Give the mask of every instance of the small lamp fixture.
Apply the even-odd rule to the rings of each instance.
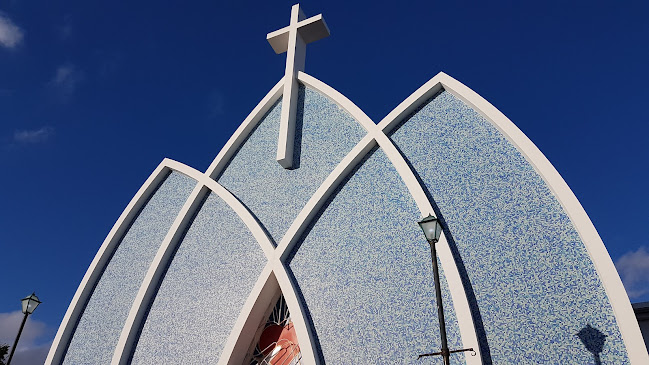
[[[33,313],[38,306],[41,302],[37,296],[33,293],[29,296],[21,299],[22,307],[22,312],[24,313],[24,317],[21,324],[17,335],[6,364],[10,365],[12,359],[20,337],[28,316]]]
[[[442,228],[441,224],[439,221],[439,219],[429,214],[428,216],[424,218],[418,223],[423,231],[425,236],[428,241],[433,243],[437,243],[441,234]]]
[[[36,293],[32,293],[30,296],[26,297],[21,300],[22,304],[22,312],[25,314],[32,314],[36,308],[41,302],[35,294]]]

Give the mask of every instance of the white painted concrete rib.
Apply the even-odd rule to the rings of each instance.
[[[136,217],[141,208],[155,191],[159,184],[165,179],[169,172],[169,168],[162,161],[153,172],[131,200],[114,225],[98,251],[86,272],[67,310],[56,334],[45,362],[46,365],[62,363],[67,348],[72,338],[74,329],[85,309],[86,304],[110,258],[131,223]]]

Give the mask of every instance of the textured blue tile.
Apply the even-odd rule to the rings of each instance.
[[[257,217],[269,232],[275,241],[278,242],[307,201],[337,164],[355,145],[365,135],[365,131],[351,116],[330,100],[311,89],[300,87],[297,118],[296,143],[295,149],[299,157],[299,168],[288,170],[282,168],[276,160],[281,105],[279,101],[266,115],[253,133],[232,159],[229,165],[217,180],[237,196]]]
[[[168,363],[197,364],[216,363],[242,307],[250,293],[266,262],[263,252],[245,225],[230,207],[214,194],[210,194],[196,216],[177,250],[149,312],[131,364],[164,364]]]
[[[133,301],[149,266],[168,230],[195,185],[196,181],[180,173],[172,172],[165,180],[143,208],[123,238],[102,275],[81,317],[64,359],[64,364],[107,364],[111,361],[114,349]]]
[[[417,223],[421,216],[407,189],[387,158],[381,150],[377,150],[363,164],[333,198],[301,242],[295,247],[289,266],[311,317],[324,359],[328,364],[426,364],[440,362],[439,357],[417,360],[419,354],[439,351],[439,334],[430,249]],[[457,348],[461,345],[452,304],[442,272],[442,284],[450,348]],[[454,355],[453,364],[459,364],[464,355]]]
[[[589,325],[607,335],[601,358],[603,364],[627,364],[628,358],[609,301],[585,248],[569,218],[542,179],[520,153],[488,122],[473,110],[447,92],[442,92],[414,114],[391,137],[419,173],[447,222],[468,273],[483,321],[492,358],[495,364],[551,363],[556,364],[591,363],[595,360],[576,334]]]

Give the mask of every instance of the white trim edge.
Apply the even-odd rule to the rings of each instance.
[[[284,84],[284,78],[282,78],[266,95],[250,113],[244,120],[221,150],[207,169],[205,174],[214,179],[218,176],[227,165],[231,158],[246,139],[250,133],[273,105],[277,102],[282,95]]]
[[[128,364],[141,325],[146,319],[145,315],[151,303],[154,299],[155,290],[163,278],[165,269],[173,258],[173,252],[180,243],[186,227],[190,224],[193,217],[203,199],[210,191],[214,193],[233,209],[235,213],[246,225],[257,241],[268,260],[272,259],[273,246],[269,238],[252,215],[238,199],[218,183],[199,171],[176,161],[166,159],[162,162],[170,169],[184,174],[196,180],[197,184],[180,211],[161,244],[154,259],[151,263],[132,305],[116,346],[114,352],[111,364],[118,365]]]
[[[159,185],[167,176],[169,169],[163,160],[151,174],[131,200],[118,219],[102,244],[86,272],[66,312],[48,353],[44,364],[48,365],[61,363],[66,352],[77,324],[85,308],[86,304],[111,257],[118,244],[132,221],[136,218],[139,211]]]
[[[263,316],[270,305],[277,292],[280,291],[279,286],[273,276],[272,262],[270,260],[263,269],[237,318],[228,338],[221,352],[218,365],[238,365],[243,364],[248,353],[247,352],[251,346],[258,327],[264,320]]]

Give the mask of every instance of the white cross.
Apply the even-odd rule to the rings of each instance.
[[[306,19],[298,3],[292,6],[290,25],[281,29],[267,34],[267,40],[277,54],[287,52],[281,115],[277,155],[277,160],[283,168],[290,169],[293,165],[293,156],[295,133],[295,124],[298,96],[297,72],[304,70],[306,48],[306,44],[322,39],[330,35],[329,30],[321,14]]]

